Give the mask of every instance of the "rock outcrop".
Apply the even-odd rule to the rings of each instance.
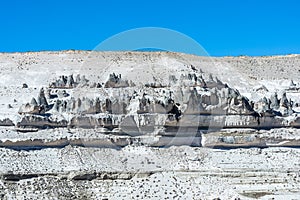
[[[72,75],[59,77],[56,86],[56,92],[52,89],[40,90],[37,101],[33,98],[30,103],[21,106],[19,113],[27,115],[16,125],[19,127],[33,127],[37,128],[52,127],[57,127],[86,128],[90,129],[97,128],[106,128],[111,131],[116,128],[120,128],[119,134],[125,134],[134,136],[152,134],[158,130],[164,130],[165,135],[172,135],[174,130],[185,129],[189,127],[206,130],[214,128],[220,129],[225,128],[243,128],[266,129],[277,127],[279,128],[288,126],[293,127],[297,126],[297,116],[292,117],[295,120],[286,120],[285,117],[293,115],[293,106],[292,102],[288,100],[284,92],[279,100],[276,92],[270,98],[264,97],[256,102],[252,102],[238,91],[221,82],[217,77],[213,77],[211,74],[205,79],[203,74],[194,73],[181,74],[177,79],[175,75],[169,75],[169,85],[156,85],[150,84],[142,88],[114,73],[110,74],[103,87],[96,87],[98,94],[94,97],[85,96],[76,98],[69,94],[68,90],[75,86],[79,89],[86,90],[85,84],[89,82],[84,76],[76,76],[75,82]],[[50,118],[54,119],[59,116],[60,121],[53,120],[49,120]],[[180,87],[175,86],[180,83]]]
[[[299,170],[300,162],[300,140],[299,55],[263,57],[226,57],[222,58],[200,57],[168,52],[108,52],[64,51],[62,52],[35,52],[7,54],[0,54],[1,71],[0,100],[0,199],[163,199],[245,199],[251,198],[274,199],[299,199],[300,185]]]
[[[0,126],[14,126],[14,125],[13,121],[8,118],[3,119],[1,120],[0,118]]]

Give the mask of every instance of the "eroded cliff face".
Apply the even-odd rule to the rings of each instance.
[[[140,84],[124,79],[121,74],[117,75],[113,73],[109,75],[108,79],[95,82],[90,81],[85,75],[68,76],[62,75],[46,88],[42,88],[35,99],[33,96],[31,102],[27,102],[20,107],[19,112],[20,118],[16,125],[19,130],[23,129],[68,128],[74,129],[76,128],[97,129],[101,132],[102,128],[106,128],[104,134],[135,136],[148,136],[157,137],[162,140],[166,137],[196,137],[199,142],[185,143],[190,140],[181,139],[182,143],[178,141],[178,145],[207,145],[201,141],[201,136],[210,132],[216,132],[222,129],[250,128],[255,130],[288,127],[297,128],[299,119],[293,109],[294,103],[286,97],[285,92],[280,99],[276,93],[269,98],[264,97],[255,102],[251,101],[237,90],[230,87],[211,74],[207,75],[193,68],[188,69],[180,74],[165,75],[169,81],[164,81],[165,86],[159,82]]]
[[[300,84],[296,75],[300,67],[300,57],[296,55],[283,57],[265,57],[257,58],[245,57],[207,58],[174,53],[104,52],[91,52],[70,51],[17,54],[1,54],[0,58],[3,77],[0,81],[0,101],[1,105],[0,130],[0,176],[0,198],[13,199],[26,195],[33,198],[57,198],[61,196],[65,199],[80,198],[96,199],[103,198],[157,198],[162,197],[191,199],[201,197],[208,198],[227,197],[225,199],[263,197],[268,198],[291,194],[295,197],[299,191],[299,169],[298,148],[300,144],[299,92]],[[285,66],[288,62],[291,75],[290,80],[283,72],[273,73],[274,66]],[[270,79],[266,78],[265,69],[270,71]],[[213,191],[214,195],[207,191]]]

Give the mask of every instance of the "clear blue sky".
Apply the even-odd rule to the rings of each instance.
[[[190,36],[202,45],[211,56],[236,55],[266,55],[300,53],[300,0],[208,0],[204,1],[200,0],[187,1],[177,0],[170,1],[164,0],[137,0],[118,0],[86,0],[82,1],[70,0],[2,0],[0,4],[0,52],[55,50],[77,49],[84,50],[92,49],[105,39],[115,34],[129,29],[141,27],[162,27],[172,29]]]

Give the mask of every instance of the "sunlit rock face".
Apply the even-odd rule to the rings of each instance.
[[[246,57],[207,58],[173,53],[139,53],[125,52],[121,53],[91,52],[58,52],[33,55],[29,54],[16,54],[13,58],[21,59],[28,56],[30,60],[44,60],[37,66],[31,64],[27,76],[22,76],[24,83],[20,86],[16,86],[14,82],[6,81],[14,87],[20,88],[19,95],[15,95],[14,103],[8,104],[8,115],[2,119],[2,124],[13,126],[19,130],[66,128],[79,128],[105,130],[105,134],[117,136],[132,136],[160,138],[174,136],[198,136],[200,141],[203,134],[224,129],[245,129],[250,128],[255,130],[290,127],[297,128],[299,123],[297,111],[299,107],[299,100],[296,95],[299,87],[296,77],[292,76],[289,81],[280,81],[281,76],[286,79],[282,73],[274,74],[271,68],[290,62],[291,68],[298,68],[299,56],[250,58]],[[266,73],[256,74],[266,68],[270,68],[269,73],[270,78],[262,80]],[[53,59],[53,71],[49,71],[45,62],[49,59]],[[30,70],[40,71],[40,76],[33,76]],[[183,140],[179,145],[192,145]],[[257,59],[265,65],[257,67]],[[252,64],[256,67],[255,71],[251,70]],[[243,69],[248,74],[240,74]]]
[[[99,133],[105,127],[105,134],[117,136],[128,136],[151,137],[161,140],[165,137],[192,136],[199,138],[197,144],[201,146],[201,135],[223,129],[245,129],[249,128],[258,130],[287,127],[298,127],[298,116],[296,111],[298,107],[297,99],[292,99],[286,94],[290,91],[296,92],[298,84],[294,79],[289,81],[285,90],[277,91],[268,88],[268,84],[258,84],[251,89],[251,85],[241,89],[251,92],[252,96],[246,95],[245,91],[241,93],[238,88],[244,82],[238,80],[242,80],[243,76],[232,71],[222,74],[214,72],[212,64],[220,65],[220,61],[224,62],[220,70],[228,70],[229,58],[216,59],[200,58],[191,57],[183,62],[181,57],[171,53],[164,55],[155,52],[149,60],[137,53],[134,58],[131,54],[109,54],[103,53],[102,59],[97,60],[98,53],[86,56],[86,62],[76,66],[70,72],[52,75],[50,79],[43,80],[40,88],[35,89],[40,91],[33,96],[28,95],[32,100],[24,101],[20,99],[15,100],[22,103],[14,117],[5,119],[3,124],[16,126],[17,130],[45,129],[62,127],[69,128],[99,129]],[[105,65],[106,59],[110,59],[115,56],[120,60],[124,59],[123,66],[117,61],[118,68],[113,64]],[[165,58],[171,59],[170,64],[166,63],[164,67],[153,64]],[[177,145],[192,145],[184,140],[178,140]],[[30,84],[24,83],[28,87],[22,87],[23,91],[30,90]],[[150,61],[153,66],[151,70],[147,68]],[[100,60],[103,62],[101,66],[95,63]],[[231,82],[226,78],[233,76]],[[74,73],[79,67],[80,73]],[[247,70],[249,63],[244,65]],[[132,60],[136,61],[132,67]],[[240,60],[246,59],[241,57]]]
[[[123,79],[121,74],[117,75],[114,73],[110,74],[106,82],[102,79],[97,82],[104,82],[104,87],[99,88],[84,76],[75,79],[91,84],[89,85],[83,85],[74,81],[73,75],[65,76],[60,76],[50,88],[42,88],[39,93],[36,101],[34,96],[30,103],[26,103],[21,106],[19,110],[20,115],[24,114],[41,116],[46,120],[44,126],[42,121],[36,124],[36,117],[31,117],[26,116],[26,124],[21,121],[18,125],[24,127],[28,126],[47,127],[50,118],[55,120],[56,116],[59,116],[59,121],[63,121],[64,127],[91,128],[104,127],[112,129],[119,128],[122,134],[131,129],[136,131],[135,135],[145,135],[149,134],[156,135],[155,130],[163,130],[167,127],[173,127],[179,129],[179,127],[196,127],[197,129],[209,129],[210,127],[229,128],[269,128],[276,127],[295,126],[295,122],[293,124],[286,122],[285,118],[293,114],[293,105],[287,98],[284,92],[279,100],[276,93],[269,98],[264,97],[256,102],[252,102],[238,91],[221,82],[218,78],[213,78],[211,73],[206,81],[203,77],[204,73],[191,72],[187,71],[187,73],[182,72],[177,80],[174,75],[169,76],[169,83],[164,86],[158,82],[142,85]],[[77,90],[82,91],[86,90],[91,91],[93,95],[81,95],[77,98],[72,95],[72,88],[66,88],[65,85],[59,84],[59,82],[76,84]],[[158,115],[165,120],[154,120]],[[147,125],[147,131],[140,130]],[[48,95],[44,95],[46,90]],[[32,118],[32,124],[29,123]]]
[[[297,195],[300,191],[299,185],[300,107],[300,55],[261,57],[234,57],[212,58],[166,52],[104,52],[64,51],[62,52],[40,52],[5,54],[0,54],[1,73],[0,88],[0,188],[0,199],[18,199],[21,195],[34,199],[160,199],[164,197],[171,199],[213,199],[282,198],[288,195],[295,199],[299,199]]]

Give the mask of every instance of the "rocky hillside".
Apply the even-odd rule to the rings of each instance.
[[[26,195],[36,198],[41,196],[47,198],[63,196],[63,199],[84,198],[155,198],[156,190],[163,193],[159,197],[196,199],[200,196],[207,198],[215,198],[219,197],[234,198],[268,197],[293,194],[300,191],[298,170],[300,164],[296,154],[300,145],[299,89],[300,55],[264,57],[234,57],[212,58],[166,52],[108,52],[64,51],[62,52],[41,52],[0,54],[1,79],[0,84],[0,148],[4,155],[0,159],[3,167],[0,169],[2,189],[2,197],[8,199]],[[197,182],[207,189],[200,188],[188,189]],[[63,191],[52,193],[53,188],[57,188],[61,183]],[[34,191],[30,189],[36,181],[40,183]],[[118,193],[124,186],[132,189]],[[139,182],[145,182],[141,188],[137,188]],[[289,157],[291,164],[283,163]],[[88,185],[90,189],[83,189],[84,185]],[[214,195],[206,191],[213,191]]]

